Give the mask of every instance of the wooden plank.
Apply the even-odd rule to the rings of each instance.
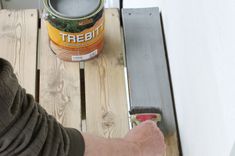
[[[165,31],[169,59],[169,63],[171,68],[172,82],[174,90],[175,101],[178,119],[179,129],[182,145],[182,151],[185,156],[235,156],[234,150],[235,142],[235,106],[235,91],[235,74],[234,70],[235,64],[235,22],[234,18],[235,12],[235,1],[231,0],[222,1],[218,0],[182,0],[178,1],[172,0],[165,0],[162,14]]]
[[[125,86],[123,52],[121,41],[121,36],[119,14],[117,9],[107,9],[105,13],[105,45],[103,53],[97,58],[93,60],[89,61],[85,63],[85,80],[86,102],[86,113],[87,131],[98,135],[110,138],[111,137],[120,137],[125,135],[128,130],[128,115],[126,94],[125,90]]]
[[[19,11],[7,10],[0,10],[0,57],[4,58],[11,62],[13,66],[15,72],[19,80],[19,82],[26,90],[29,94],[35,95],[36,68],[36,64],[37,42],[37,33],[38,15],[36,10],[23,10]]]
[[[41,55],[40,58],[40,104],[52,115],[61,123],[65,126],[75,128],[79,130],[81,129],[81,113],[80,78],[80,68],[78,63],[65,62],[59,59],[54,55],[50,49],[49,45],[49,41],[46,27],[44,21],[42,21],[41,28],[41,39],[40,43],[41,43],[39,51]]]
[[[163,119],[160,124],[160,128],[164,131],[167,148],[167,156],[175,156],[179,155],[177,134],[176,123],[171,92],[165,53],[163,40],[161,27],[160,16],[158,8],[149,8],[147,9],[123,9],[123,23],[125,40],[128,77],[129,82],[130,96],[131,107],[141,106],[150,107],[155,107],[161,109],[162,113]]]

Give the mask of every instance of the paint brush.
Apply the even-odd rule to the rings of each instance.
[[[157,125],[162,119],[162,114],[161,110],[155,107],[142,107],[138,106],[140,107],[135,107],[131,108],[130,112],[129,110],[131,121],[132,126],[134,127],[145,121],[150,120],[154,121]]]

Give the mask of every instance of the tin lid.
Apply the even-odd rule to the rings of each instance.
[[[88,15],[94,12],[99,8],[100,4],[100,0],[49,0],[49,5],[54,12],[64,17],[72,18],[83,17]]]

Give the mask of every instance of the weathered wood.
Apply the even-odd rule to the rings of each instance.
[[[45,109],[51,114],[61,123],[65,126],[71,127],[75,128],[79,130],[81,129],[81,113],[80,78],[80,70],[79,63],[73,63],[65,62],[57,58],[52,52],[49,47],[49,40],[46,27],[44,21],[42,21],[41,28],[41,39],[40,43],[41,43],[39,51],[41,55],[40,56],[40,102]]]
[[[160,16],[158,8],[151,8],[147,9],[123,9],[123,21],[124,31],[126,50],[127,66],[129,86],[130,92],[130,97],[131,107],[139,106],[150,107],[155,107],[161,109],[162,113],[163,119],[160,124],[160,128],[164,131],[167,148],[167,156],[175,156],[179,155],[177,134],[176,123],[172,98],[169,79],[163,40],[161,27]]]
[[[0,57],[4,58],[11,62],[20,84],[25,88],[28,93],[35,95],[36,68],[36,64],[37,42],[37,33],[38,15],[36,10],[23,10],[19,11],[7,10],[0,10]]]
[[[125,89],[124,69],[123,56],[123,51],[121,41],[121,36],[119,14],[117,9],[107,9],[105,13],[105,46],[102,54],[97,58],[93,60],[89,61],[85,63],[85,81],[86,103],[86,119],[87,131],[101,136],[108,137],[120,137],[125,135],[128,130],[128,118],[127,101]]]

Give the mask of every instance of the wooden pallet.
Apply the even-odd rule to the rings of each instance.
[[[21,10],[15,11],[11,10],[0,10],[0,56],[8,60],[12,63],[13,67],[21,85],[41,103],[43,107],[61,123],[65,126],[69,127],[73,127],[79,130],[102,136],[109,138],[123,137],[129,129],[128,110],[128,105],[125,81],[125,75],[123,39],[121,30],[119,13],[117,9],[107,9],[105,13],[105,25],[106,29],[105,36],[105,45],[103,53],[97,58],[82,64],[65,62],[58,59],[51,51],[49,47],[49,40],[43,19],[40,24],[37,10]],[[166,156],[177,155],[173,153],[168,153]]]

